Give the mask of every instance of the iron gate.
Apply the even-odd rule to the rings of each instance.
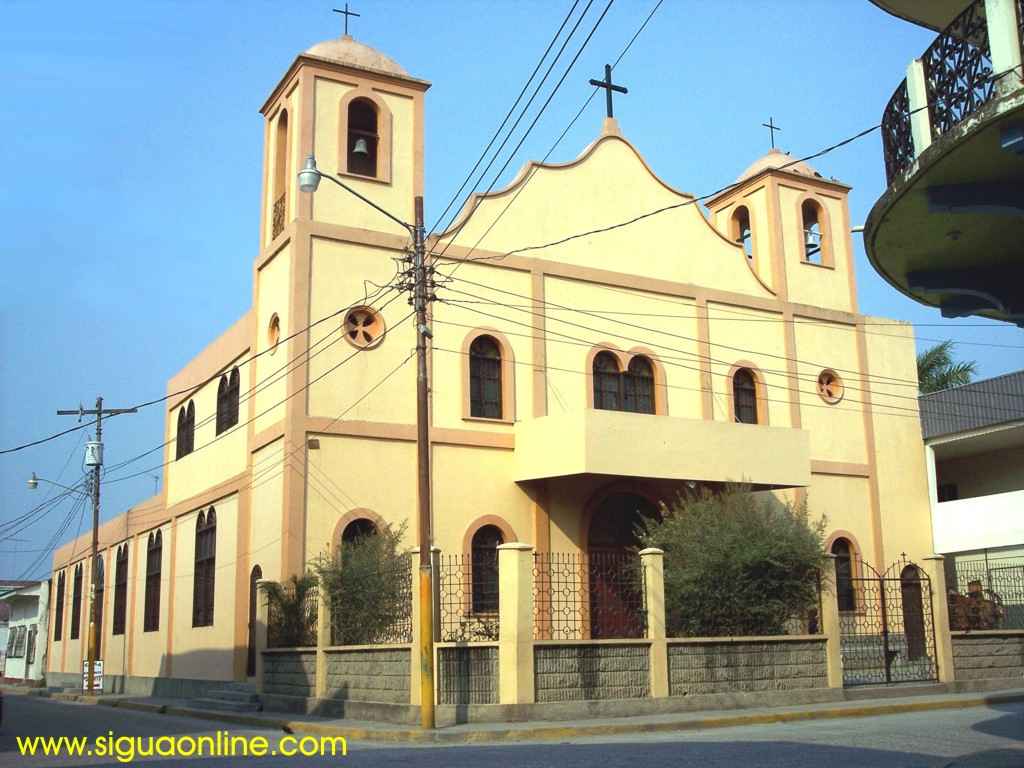
[[[882,574],[864,561],[856,561],[849,575],[844,575],[845,584],[837,583],[837,591],[852,596],[852,609],[840,611],[841,646],[844,686],[851,686],[937,680],[938,673],[935,649],[935,635],[932,610],[932,592],[929,578],[922,569],[902,556]]]

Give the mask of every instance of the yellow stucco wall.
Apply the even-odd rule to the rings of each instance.
[[[279,580],[283,577],[280,571],[281,555],[283,488],[286,458],[290,467],[295,465],[296,456],[301,457],[302,449],[295,451],[290,447],[285,451],[284,438],[274,441],[253,454],[252,473],[250,482],[252,511],[248,547],[250,566],[260,565],[264,579]]]
[[[257,272],[255,345],[256,353],[261,353],[271,348],[268,331],[273,314],[277,314],[280,322],[280,340],[291,336],[298,330],[292,321],[294,309],[291,305],[291,274],[292,246],[287,244],[266,264]],[[256,361],[257,390],[252,398],[251,407],[257,433],[281,421],[284,417],[287,383],[286,374],[293,356],[298,352],[295,343],[280,341],[272,353],[262,354]],[[249,388],[247,384],[242,385],[243,392]]]
[[[850,311],[857,309],[850,306],[848,237],[843,225],[848,219],[843,201],[818,193],[811,193],[812,198],[824,207],[829,225],[822,223],[823,235],[828,237],[822,248],[830,249],[834,263],[832,267],[807,263],[804,259],[804,239],[800,203],[807,193],[807,189],[779,183],[780,218],[782,227],[783,248],[789,296],[792,301],[817,306]]]

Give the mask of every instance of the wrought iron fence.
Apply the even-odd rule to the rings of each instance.
[[[286,213],[286,196],[282,195],[273,203],[272,222],[272,237],[276,238],[284,229]]]
[[[331,604],[331,645],[371,645],[412,643],[412,586],[411,555],[407,554],[397,559],[391,566],[383,566],[374,582],[377,587],[372,594],[363,589],[346,591],[343,584],[341,592],[332,596]]]
[[[557,553],[541,552],[534,555],[534,638],[542,640],[573,640],[615,638],[644,638],[647,632],[644,598],[644,574],[641,560],[636,554],[625,552]]]
[[[311,647],[316,645],[319,590],[314,586],[305,593],[299,606],[294,603],[294,590],[283,585],[284,599],[283,603],[273,599],[268,599],[267,644],[268,648],[293,647]]]
[[[905,172],[912,164],[915,156],[911,128],[911,120],[906,78],[897,88],[890,99],[883,114],[881,131],[886,169],[887,181],[890,185],[895,177]]]
[[[442,642],[469,641],[493,641],[499,638],[498,600],[499,590],[497,553],[493,550],[479,550],[472,553],[441,555],[439,559],[438,587],[440,620],[440,638]]]
[[[954,578],[948,586],[949,617],[951,630],[1013,629],[1024,629],[1024,556],[1000,559],[957,559],[953,565]]]
[[[939,138],[975,112],[991,98],[994,89],[993,72],[984,0],[973,0],[936,38],[922,56],[933,140]]]

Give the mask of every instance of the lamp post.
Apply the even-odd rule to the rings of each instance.
[[[432,334],[427,324],[426,307],[428,300],[428,273],[425,262],[425,234],[422,195],[414,198],[415,224],[410,224],[395,216],[337,178],[323,173],[317,169],[315,158],[311,153],[297,175],[300,191],[312,193],[317,190],[321,179],[328,179],[405,229],[413,238],[413,304],[416,316],[417,390],[417,438],[418,516],[420,634],[419,638],[421,671],[421,725],[425,728],[435,728],[434,698],[433,615],[432,603],[431,536],[431,481],[429,457],[428,406],[428,373],[426,357],[426,341]]]

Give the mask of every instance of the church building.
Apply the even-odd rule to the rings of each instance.
[[[828,548],[850,569],[859,557],[882,568],[902,553],[918,559],[931,553],[930,504],[917,402],[914,338],[909,324],[859,314],[847,186],[774,149],[748,165],[731,188],[702,203],[658,176],[615,118],[607,117],[575,159],[562,164],[529,162],[505,188],[470,199],[449,230],[430,237],[436,299],[430,305],[430,434],[434,546],[443,554],[477,551],[521,541],[543,554],[621,551],[633,544],[633,524],[684,491],[738,482],[808,505],[812,516],[827,516]],[[316,44],[298,56],[263,103],[264,146],[259,248],[252,265],[252,307],[168,382],[162,491],[101,526],[100,649],[108,689],[186,695],[206,680],[245,680],[255,674],[252,628],[258,579],[284,580],[355,534],[405,523],[408,547],[416,544],[416,331],[401,283],[411,242],[406,230],[334,183],[302,193],[296,177],[307,158],[398,219],[411,222],[424,187],[424,103],[431,83],[410,74],[397,61],[347,36]],[[88,536],[55,552],[47,660],[51,684],[80,682],[88,625]],[[730,176],[746,163],[725,159],[721,171]]]

